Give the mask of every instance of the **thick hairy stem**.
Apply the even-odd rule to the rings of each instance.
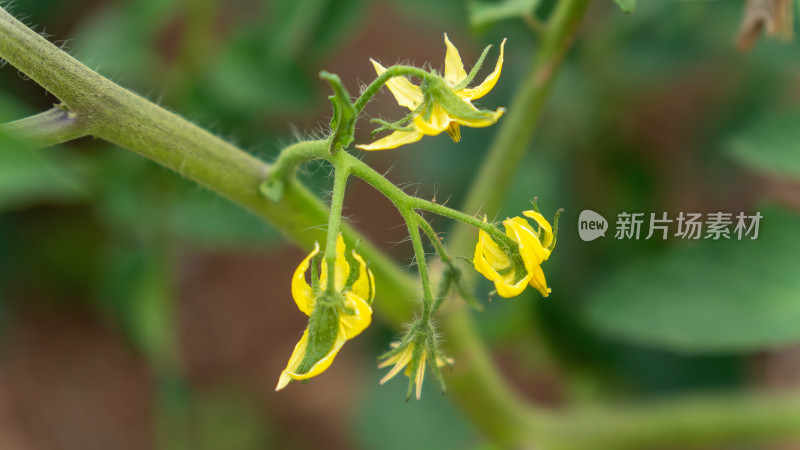
[[[324,242],[326,235],[319,227],[327,223],[328,210],[310,191],[292,179],[287,182],[280,201],[271,201],[260,194],[259,187],[271,171],[271,166],[190,122],[117,85],[94,72],[25,26],[0,7],[0,56],[60,99],[68,109],[82,135],[90,134],[131,150],[188,178],[260,216],[298,245],[310,251],[315,241]],[[415,286],[415,280],[365,239],[361,238],[359,251],[371,265],[385,306],[380,312],[396,323],[409,317],[407,293]],[[68,137],[63,132],[53,137],[46,129],[35,129],[33,117],[18,122],[26,125],[27,134],[41,137],[40,142],[57,143]],[[304,142],[305,147],[316,147],[327,152],[328,141]],[[342,229],[346,239],[351,242],[357,238],[352,228],[343,224]]]

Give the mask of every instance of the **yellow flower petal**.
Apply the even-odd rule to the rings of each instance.
[[[425,370],[426,355],[423,350],[423,353],[420,358],[415,379],[416,391],[416,396],[417,400],[420,400],[421,396],[422,385],[424,380]]]
[[[352,255],[359,265],[359,274],[352,287],[352,292],[356,295],[365,300],[369,304],[373,303],[375,292],[374,276],[371,271],[367,267],[367,265],[361,256],[354,250],[352,250]]]
[[[318,254],[320,249],[319,244],[315,242],[315,248],[300,264],[295,271],[292,280],[291,287],[292,295],[299,309],[306,315],[310,316],[313,310],[315,303],[311,286],[307,282],[305,278],[305,273],[309,267],[311,259]]]
[[[539,213],[535,211],[531,210],[526,210],[528,211],[523,211],[523,215],[524,215],[535,220],[540,226],[544,228],[547,232],[552,234],[552,229],[550,223]]]
[[[520,295],[528,284],[531,277],[530,271],[525,277],[521,279],[516,283],[512,283],[505,280],[501,282],[496,281],[494,282],[498,295],[504,298],[512,298]]]
[[[306,329],[300,340],[296,345],[290,358],[286,368],[281,374],[279,378],[279,381],[275,389],[277,391],[281,390],[289,384],[293,378],[293,377],[288,374],[295,371],[301,362],[306,352],[308,339],[308,330]]]
[[[446,365],[450,366],[454,364],[454,362],[455,362],[453,358],[447,357],[437,356],[437,365],[438,367],[442,367]]]
[[[448,129],[452,120],[452,119],[438,103],[433,106],[430,116],[430,119],[426,121],[420,114],[414,116],[413,121],[415,127],[424,134],[434,136]]]
[[[458,51],[449,39],[445,32],[444,38],[447,49],[444,68],[444,79],[452,86],[458,85],[460,83],[468,76],[464,69],[463,64]]]
[[[552,229],[550,224],[541,214],[537,212],[532,210],[524,211],[523,212],[524,215],[535,220],[544,231],[543,236],[542,243],[543,247],[547,248],[551,245],[553,238],[553,234]]]
[[[402,369],[406,367],[412,358],[411,345],[398,354],[388,359],[378,366],[382,368],[394,363],[394,367],[381,379],[380,384],[382,385],[398,374]]]
[[[514,282],[515,274],[511,271],[505,275],[500,275],[497,271],[507,268],[511,261],[505,256],[507,262],[503,265],[491,264],[491,260],[497,261],[500,259],[492,253],[499,252],[504,255],[495,242],[486,233],[481,230],[479,233],[479,238],[474,257],[473,263],[477,271],[493,282],[499,295],[505,298],[515,297],[521,293],[528,284],[531,275],[529,271],[524,278]]]
[[[336,247],[335,268],[335,275],[334,284],[335,290],[339,291],[343,290],[345,282],[349,276],[350,269],[345,257],[344,254],[346,247],[341,233],[339,233],[337,237]],[[327,287],[327,277],[328,273],[327,262],[324,258],[321,264],[320,285],[323,289]]]
[[[506,40],[505,38],[501,44],[501,51],[494,70],[481,84],[473,88],[466,88],[457,92],[457,95],[469,100],[472,100],[480,98],[486,95],[495,85],[501,73],[504,55],[504,47]]]
[[[411,83],[406,77],[394,77],[387,81],[386,85],[390,90],[400,105],[408,108],[413,111],[423,102],[423,94],[420,88]],[[380,64],[374,60],[370,59],[376,71],[379,76],[387,70]]]
[[[367,269],[367,274],[369,278],[370,289],[370,293],[368,298],[367,299],[368,303],[371,305],[373,302],[375,297],[376,291],[375,282],[375,278],[372,272],[368,267]]]
[[[542,268],[538,265],[534,265],[531,270],[532,274],[529,284],[536,289],[541,293],[543,297],[548,297],[551,289],[547,287],[545,277]]]
[[[489,278],[491,269],[489,261],[487,261],[486,254],[487,239],[493,243],[486,233],[482,230],[479,230],[479,238],[476,247],[473,259],[473,264],[478,272]]]
[[[349,276],[350,268],[345,255],[346,247],[342,233],[338,233],[336,246],[335,269],[335,275],[336,279],[334,284],[337,291],[343,290],[346,281]]]
[[[535,264],[540,264],[549,257],[550,251],[543,247],[538,238],[537,234],[526,220],[519,217],[514,217],[503,222],[506,229],[507,235],[517,242],[522,256],[527,268],[528,262]]]
[[[481,230],[483,234],[479,236],[483,242],[483,255],[487,263],[496,270],[500,271],[507,268],[511,265],[511,261],[508,256],[496,243],[489,235]]]
[[[387,367],[391,365],[395,365],[402,360],[405,356],[406,351],[402,351],[378,363],[378,367],[379,369]]]
[[[289,366],[282,374],[282,378],[284,374],[293,379],[298,380],[308,379],[318,375],[325,371],[332,363],[338,353],[346,341],[343,330],[340,330],[330,351],[310,368],[308,372],[301,374],[294,372],[299,364],[302,360],[302,358],[298,361],[296,365],[290,369]],[[305,352],[305,347],[307,346],[307,330],[304,336],[306,339],[303,349],[303,355]]]
[[[352,310],[352,314],[348,314],[344,313],[340,314],[340,327],[344,334],[345,339],[351,339],[359,334],[371,324],[372,309],[363,298],[356,295],[352,292],[345,293],[345,306]]]
[[[389,135],[370,144],[359,144],[354,147],[369,151],[392,149],[404,145],[413,143],[419,141],[423,136],[422,132],[415,130],[410,131],[396,131]]]

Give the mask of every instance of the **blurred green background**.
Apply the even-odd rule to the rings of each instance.
[[[515,300],[495,299],[478,318],[481,330],[506,375],[522,395],[543,403],[644,400],[694,392],[787,388],[800,385],[800,216],[800,62],[797,44],[763,40],[748,54],[739,53],[733,44],[744,2],[641,1],[634,15],[623,15],[611,1],[597,0],[587,18],[499,218],[518,215],[536,195],[546,217],[564,207],[558,247],[544,267],[553,294],[545,301],[531,290]],[[397,379],[380,388],[375,360],[396,334],[378,321],[342,351],[329,371],[306,385],[295,384],[276,394],[272,389],[307,321],[291,300],[288,281],[303,253],[288,246],[274,229],[217,196],[132,153],[89,138],[47,149],[31,150],[10,136],[0,135],[0,449],[328,449],[483,448],[487,445],[450,399],[428,382],[421,402],[403,403],[406,384]],[[457,1],[275,0],[25,0],[9,10],[98,72],[271,161],[285,144],[323,132],[330,115],[327,87],[316,75],[323,69],[339,74],[352,94],[375,77],[368,59],[440,66],[444,59],[443,31],[448,33],[469,68],[484,46],[508,38],[501,82],[480,104],[487,109],[508,106],[538,44],[534,34],[509,6]],[[395,151],[365,154],[364,160],[421,195],[456,207],[462,200],[496,130],[463,128],[463,141],[455,145],[444,134]],[[577,238],[577,215],[589,207],[613,222],[619,212],[761,212],[764,216],[757,241],[615,240],[612,235],[587,244]],[[404,265],[413,254],[392,205],[361,183],[351,183],[345,204],[347,219]],[[8,65],[0,71],[0,124],[47,109],[56,99]],[[366,108],[370,117],[397,118],[404,114],[384,91]],[[303,169],[302,178],[324,196],[331,184],[327,167],[311,164]],[[361,121],[356,142],[368,142],[370,125]],[[555,2],[543,1],[536,13],[545,17]],[[437,218],[433,227],[445,232],[451,224]],[[486,299],[490,284],[479,285],[478,298]]]

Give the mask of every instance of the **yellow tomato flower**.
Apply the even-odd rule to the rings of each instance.
[[[407,345],[403,350],[381,362],[377,368],[384,368],[394,364],[394,366],[379,383],[382,385],[391,379],[405,368],[405,374],[410,380],[412,377],[412,368],[410,364],[412,360],[414,345]],[[416,387],[416,397],[418,401],[421,396],[421,390],[424,379],[427,357],[426,352],[422,350],[419,362],[417,366],[416,372],[413,376],[413,380]],[[442,367],[446,365],[453,365],[453,358],[445,358],[437,356],[437,367]],[[393,342],[390,347],[396,348],[401,344],[397,342]]]
[[[444,38],[447,49],[445,61],[443,82],[447,92],[442,91],[437,95],[427,96],[421,87],[414,85],[405,77],[393,77],[386,84],[400,106],[406,107],[415,113],[408,126],[410,130],[396,130],[391,134],[370,144],[360,144],[355,147],[365,150],[379,150],[390,149],[418,141],[425,135],[437,135],[446,130],[455,143],[460,140],[460,125],[472,127],[487,127],[495,123],[505,112],[505,108],[500,108],[493,112],[478,110],[471,102],[484,96],[494,87],[501,73],[505,40],[501,44],[500,54],[494,70],[480,85],[470,88],[463,86],[468,77],[458,51],[445,34]],[[379,76],[388,70],[371,58],[372,63]]]
[[[309,325],[296,345],[285,370],[281,374],[275,391],[281,390],[293,380],[305,380],[320,374],[328,368],[346,341],[361,333],[371,322],[372,311],[371,306],[375,292],[374,277],[361,256],[353,249],[351,262],[355,262],[358,267],[353,269],[345,256],[346,247],[340,233],[336,245],[334,295],[327,294],[327,265],[324,259],[320,265],[319,283],[315,286],[309,285],[306,279],[306,273],[313,259],[319,252],[319,245],[315,242],[315,248],[300,264],[294,274],[291,285],[292,295],[299,309],[310,317],[314,315],[318,320],[310,320]],[[358,270],[356,274],[351,277],[351,270]]]
[[[529,285],[535,288],[546,298],[552,290],[547,287],[541,264],[548,259],[555,243],[552,229],[549,223],[539,212],[531,211],[523,211],[524,215],[534,220],[540,227],[538,232],[533,230],[528,221],[520,217],[506,219],[503,223],[506,235],[518,245],[518,252],[505,250],[500,246],[484,231],[480,230],[473,261],[476,270],[494,283],[496,289],[499,295],[505,298],[517,296]]]

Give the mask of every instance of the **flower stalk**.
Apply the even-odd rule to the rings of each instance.
[[[420,319],[423,323],[430,323],[433,304],[433,299],[429,275],[428,272],[426,257],[419,230],[420,226],[415,213],[411,211],[403,211],[402,213],[406,222],[415,255],[415,259],[418,270],[423,292],[423,308],[422,315]]]
[[[336,290],[334,283],[335,279],[336,240],[339,233],[346,185],[349,174],[349,167],[345,165],[335,169],[334,182],[330,208],[327,235],[325,257],[327,263],[328,275],[327,273],[328,285],[326,288],[330,293]],[[333,158],[337,158],[334,154]],[[344,152],[339,153],[344,155]]]

